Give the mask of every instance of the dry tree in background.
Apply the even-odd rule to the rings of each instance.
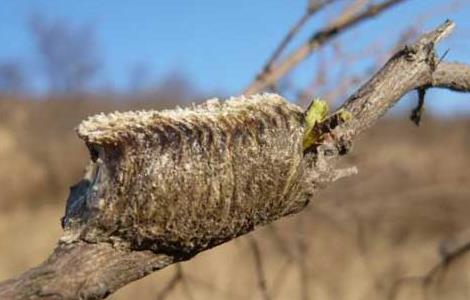
[[[299,29],[318,10],[333,0],[310,6],[305,14],[287,35],[254,82],[245,91],[245,95],[221,103],[213,99],[191,108],[162,111],[117,113],[91,117],[79,126],[78,133],[89,149],[91,158],[85,177],[71,189],[63,221],[64,233],[53,253],[40,265],[13,279],[0,283],[0,299],[103,299],[122,286],[167,266],[190,259],[201,252],[251,232],[258,226],[269,224],[281,217],[299,212],[314,198],[317,191],[352,173],[350,169],[336,169],[336,162],[347,153],[357,136],[369,128],[409,91],[417,90],[422,97],[417,112],[421,111],[426,90],[433,87],[463,92],[470,92],[470,65],[442,61],[433,47],[451,32],[455,24],[448,20],[434,30],[399,48],[378,72],[346,100],[340,108],[313,127],[317,138],[312,147],[304,148],[305,114],[303,109],[274,94],[254,94],[272,86],[291,69],[312,52],[345,30],[388,9],[404,0],[389,0],[366,6],[366,1],[357,1],[323,29],[314,34],[307,42],[281,61],[280,54]],[[445,247],[445,259],[424,278],[412,278],[428,288],[444,268],[453,268],[460,255],[469,251],[468,241],[453,247]],[[258,244],[250,237],[258,279],[258,285],[264,299],[270,299],[274,291],[267,290]],[[158,297],[163,300],[177,283],[184,284],[184,273],[179,265],[173,279]],[[303,246],[299,242],[298,251],[302,252]]]

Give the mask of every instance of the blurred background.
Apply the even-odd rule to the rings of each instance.
[[[2,0],[0,11],[0,281],[16,275],[42,261],[52,250],[61,233],[60,223],[69,187],[80,179],[88,158],[86,147],[74,134],[74,128],[87,115],[117,110],[173,108],[215,97],[225,97],[264,91],[276,92],[305,107],[315,95],[337,106],[384,64],[391,54],[421,33],[433,28],[448,18],[458,23],[454,34],[437,48],[446,60],[470,63],[470,1],[340,0],[297,1],[275,0],[241,1],[189,0],[163,1],[116,1]],[[421,127],[417,127],[407,119],[416,102],[416,92],[409,93],[392,112],[357,142],[351,154],[343,159],[342,165],[359,167],[359,174],[331,185],[301,213],[260,229],[248,237],[243,237],[199,255],[190,261],[153,274],[118,291],[111,299],[303,299],[470,299],[470,198],[470,95],[430,89],[427,94],[426,111]]]

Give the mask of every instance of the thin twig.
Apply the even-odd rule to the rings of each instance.
[[[399,278],[392,286],[389,291],[387,299],[392,300],[396,299],[402,287],[409,283],[417,283],[425,294],[427,289],[432,285],[438,283],[439,275],[447,273],[452,266],[457,265],[457,261],[465,255],[469,255],[467,254],[470,253],[470,240],[466,240],[450,251],[433,267],[423,276],[414,276]]]
[[[417,89],[418,97],[418,101],[417,105],[412,111],[410,118],[415,124],[416,126],[420,126],[422,116],[424,112],[425,97],[426,89],[421,87]]]
[[[446,269],[455,264],[457,260],[466,254],[470,253],[470,240],[466,240],[466,241],[462,243],[450,251],[448,251],[438,264],[431,269],[423,279],[423,284],[426,286],[430,284],[437,279],[437,276]]]
[[[268,234],[268,238],[269,236],[275,244],[276,248],[285,256],[290,260],[294,259],[293,258],[293,255],[291,250],[288,245],[283,239],[279,233],[275,224],[269,224],[266,229]]]
[[[324,1],[311,1],[308,7],[303,14],[289,30],[288,32],[278,45],[265,65],[262,69],[262,74],[268,72],[272,69],[273,65],[283,52],[291,41],[307,22],[310,18],[327,5],[332,3],[337,0],[326,0]]]
[[[346,18],[340,22],[333,22],[333,26],[329,25],[313,34],[311,38],[285,58],[284,60],[274,67],[258,75],[255,81],[250,84],[243,92],[245,94],[251,94],[259,92],[273,84],[314,51],[339,34],[352,27],[385,11],[395,5],[406,0],[386,0],[384,2],[370,6],[362,12]]]
[[[253,236],[252,235],[248,235],[247,237],[251,251],[252,251],[255,265],[255,271],[256,271],[258,287],[260,291],[263,300],[269,300],[271,299],[267,288],[266,279],[264,274],[264,270],[263,263],[260,250],[257,242]]]
[[[269,290],[270,292],[270,296],[275,300],[282,289],[283,285],[287,282],[285,279],[289,273],[289,269],[292,265],[293,258],[287,258],[286,260],[274,277],[271,287]]]
[[[193,295],[192,294],[191,289],[189,285],[188,279],[186,276],[182,275],[181,280],[180,279],[181,283],[182,289],[185,296],[188,300],[193,300],[195,299]]]
[[[329,22],[329,26],[337,26],[337,25],[342,23],[349,18],[359,13],[368,4],[370,4],[371,0],[351,0],[353,1],[349,1],[340,14],[335,17],[334,19]]]
[[[308,248],[307,244],[304,239],[305,226],[303,216],[299,216],[297,223],[297,229],[299,233],[296,238],[297,251],[296,260],[299,271],[299,275],[300,279],[299,281],[300,289],[300,300],[309,300],[310,298],[309,288],[308,273],[307,263],[306,256]]]
[[[176,264],[174,270],[175,268],[175,272],[173,276],[164,288],[157,294],[156,299],[159,300],[163,300],[167,298],[170,294],[176,287],[178,283],[180,283],[181,280],[183,276],[182,270],[180,264]]]

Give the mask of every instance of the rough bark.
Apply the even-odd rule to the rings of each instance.
[[[444,87],[455,91],[468,92],[470,75],[468,65],[440,62],[435,52],[434,47],[438,42],[450,34],[455,25],[452,21],[447,21],[433,31],[420,37],[414,44],[408,45],[398,52],[367,82],[356,92],[346,100],[341,109],[348,111],[353,115],[352,121],[344,124],[343,128],[351,133],[350,139],[354,137],[371,126],[382,116],[386,113],[388,109],[401,99],[407,92],[421,88],[425,89],[433,87]]]
[[[453,22],[447,21],[437,29],[423,36],[397,53],[340,108],[342,112],[347,111],[351,117],[333,126],[325,126],[325,139],[312,151],[304,154],[300,147],[303,128],[301,109],[277,96],[263,95],[245,100],[237,99],[223,105],[213,102],[182,112],[122,114],[96,117],[85,124],[80,133],[87,143],[92,157],[88,174],[71,192],[63,222],[65,233],[54,252],[44,263],[16,278],[0,283],[0,299],[101,299],[123,286],[152,272],[179,261],[186,260],[200,252],[249,232],[259,226],[300,210],[312,197],[315,191],[338,178],[342,173],[334,169],[334,162],[347,151],[350,144],[357,135],[371,126],[408,91],[436,87],[465,92],[470,91],[470,67],[462,64],[439,62],[434,51],[434,45],[453,30]],[[166,169],[175,171],[170,182],[158,177],[152,162],[164,163],[161,158],[168,154]],[[169,190],[173,179],[185,190]],[[200,169],[206,175],[193,178],[194,172]],[[195,183],[202,189],[192,189]]]
[[[104,298],[125,284],[135,280],[175,262],[175,258],[162,254],[156,254],[150,251],[128,251],[117,249],[108,243],[99,243],[93,244],[82,242],[71,244],[59,244],[49,258],[40,265],[24,273],[18,278],[5,281],[0,285],[0,299],[100,299]]]

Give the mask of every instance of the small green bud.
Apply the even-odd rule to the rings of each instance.
[[[313,130],[316,124],[319,123],[325,119],[328,113],[329,109],[328,103],[316,97],[312,102],[307,109],[305,113],[305,128],[303,142],[303,149],[305,150],[312,146],[317,141],[319,137]]]

